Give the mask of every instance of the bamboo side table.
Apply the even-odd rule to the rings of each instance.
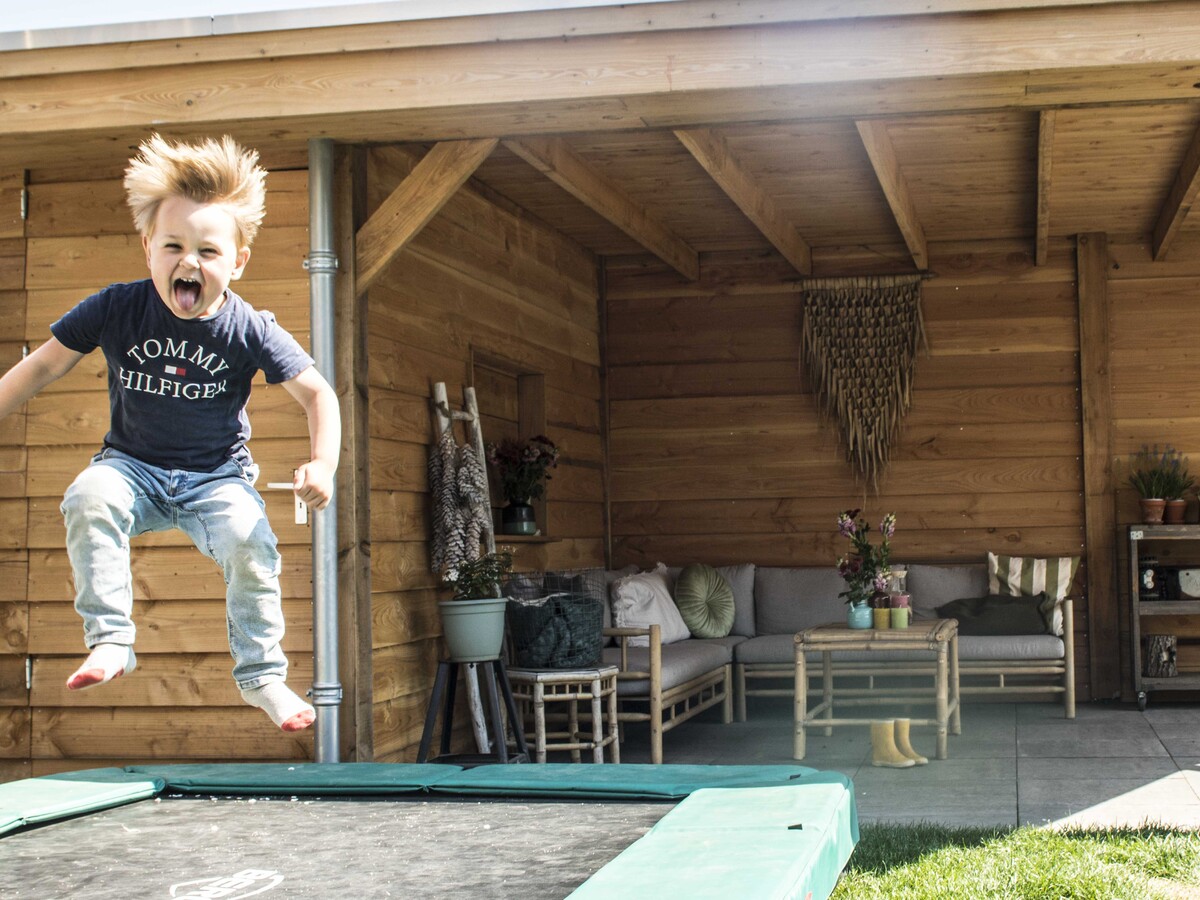
[[[935,718],[911,719],[915,725],[935,725],[937,729],[936,759],[947,759],[947,734],[961,734],[959,693],[958,622],[954,618],[913,622],[908,629],[851,629],[840,623],[820,625],[795,635],[795,669],[794,758],[799,760],[805,757],[806,729],[815,726],[823,727],[828,736],[834,726],[871,724],[871,718],[834,718],[833,653],[839,651],[866,651],[927,650],[935,652],[934,690]],[[839,705],[928,702],[928,690],[879,688],[839,700]],[[822,653],[822,700],[815,707],[808,708],[808,675],[805,654],[810,651]],[[886,672],[887,660],[869,663],[874,672]],[[911,668],[911,661],[897,661],[897,669]]]
[[[534,727],[534,760],[544,764],[548,750],[570,751],[573,762],[581,762],[580,750],[591,750],[594,762],[604,763],[604,747],[611,746],[612,763],[620,763],[619,736],[617,710],[617,666],[603,666],[592,669],[554,670],[509,668],[508,673],[514,697],[520,707],[531,708]],[[566,729],[562,731],[547,731],[546,705],[550,703],[566,703]],[[579,701],[590,701],[591,736],[589,741],[581,735],[578,706]],[[519,721],[514,727],[524,727]]]

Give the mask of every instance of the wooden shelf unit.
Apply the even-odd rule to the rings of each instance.
[[[1139,708],[1145,710],[1150,690],[1173,691],[1200,691],[1200,672],[1183,672],[1173,677],[1150,677],[1143,674],[1142,619],[1160,616],[1200,616],[1200,599],[1156,600],[1140,600],[1140,558],[1144,541],[1156,545],[1166,542],[1195,542],[1197,546],[1183,557],[1200,569],[1200,525],[1187,524],[1183,525],[1128,525],[1128,588],[1131,605],[1130,652],[1133,674],[1133,682]]]

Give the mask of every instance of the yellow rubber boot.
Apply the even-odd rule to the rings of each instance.
[[[902,754],[898,749],[895,742],[895,720],[874,721],[870,724],[872,748],[872,765],[880,767],[905,768],[915,766],[915,761]]]
[[[910,742],[910,719],[895,719],[895,743],[900,753],[918,765],[927,765],[929,760],[915,751]]]

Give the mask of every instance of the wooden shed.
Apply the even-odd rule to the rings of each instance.
[[[267,219],[240,291],[306,341],[309,141],[332,140],[338,261],[335,346],[345,434],[338,517],[343,759],[413,760],[439,651],[438,582],[429,570],[426,477],[432,383],[476,386],[487,439],[545,431],[564,451],[539,517],[544,536],[517,545],[521,568],[697,562],[833,565],[838,511],[854,505],[898,515],[894,558],[912,561],[982,560],[987,552],[1083,556],[1087,597],[1076,608],[1079,699],[1109,699],[1129,690],[1120,528],[1137,516],[1118,463],[1144,443],[1171,444],[1200,462],[1200,219],[1188,212],[1200,188],[1200,0],[691,0],[546,4],[511,0],[499,12],[452,16],[410,3],[207,20],[207,34],[117,30],[85,45],[48,45],[36,34],[0,34],[0,356],[6,369],[73,303],[110,282],[142,277],[145,261],[121,196],[120,173],[136,145],[154,130],[174,138],[227,133],[260,150],[270,171]],[[105,368],[97,355],[4,424],[0,452],[0,779],[115,762],[306,759],[312,736],[284,736],[239,700],[229,675],[220,574],[179,535],[138,539],[135,560],[140,672],[98,691],[69,696],[62,685],[83,650],[58,507],[63,489],[97,446],[106,428]],[[799,364],[802,289],[810,278],[921,273],[927,353],[917,355],[912,401],[876,494],[856,477]],[[293,681],[312,679],[308,529],[292,524],[288,494],[266,493],[282,542]],[[252,401],[253,450],[266,482],[286,481],[308,446],[302,413],[281,389],[259,384]],[[1184,643],[1180,667],[1200,671],[1200,653]]]

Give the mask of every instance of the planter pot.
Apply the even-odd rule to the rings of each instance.
[[[507,598],[485,598],[487,599],[439,601],[449,660],[456,662],[481,662],[499,658],[503,644]]]
[[[1185,520],[1187,508],[1187,501],[1183,499],[1173,499],[1165,501],[1165,508],[1163,518],[1164,524],[1183,524]]]
[[[1162,524],[1166,502],[1164,499],[1145,498],[1141,498],[1140,503],[1141,515],[1143,524],[1152,525]]]
[[[503,534],[518,535],[535,535],[537,530],[533,507],[528,504],[512,503],[502,509],[501,514],[501,530]]]
[[[873,622],[873,610],[865,603],[853,603],[848,606],[847,617],[847,624],[850,629],[871,629]]]

